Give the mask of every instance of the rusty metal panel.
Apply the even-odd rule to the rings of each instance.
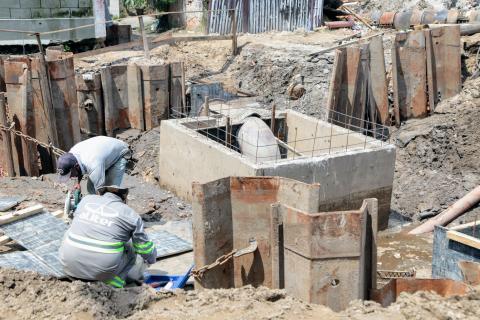
[[[80,131],[86,138],[98,135],[104,135],[105,133],[104,113],[103,106],[102,94],[101,77],[99,73],[93,72],[92,73],[76,74],[76,85],[79,113]]]
[[[127,73],[128,83],[127,87],[128,95],[128,113],[130,125],[131,127],[144,131],[145,129],[144,109],[144,105],[142,91],[142,87],[141,72],[139,67],[135,64],[129,64],[127,67]]]
[[[367,237],[367,228],[370,233],[376,234],[376,224],[377,208],[375,199],[363,201],[362,207],[358,210],[314,213],[308,213],[283,205],[283,231],[285,255],[285,290],[294,296],[312,302],[326,305],[336,312],[345,309],[351,300],[368,298],[368,293],[376,280],[376,250],[376,246],[365,246],[367,242],[375,242],[375,238]]]
[[[250,238],[255,238],[258,245],[258,250],[252,255],[246,255],[234,260],[234,283],[235,287],[241,287],[247,285],[272,287],[273,282],[272,275],[272,257],[271,245],[272,241],[270,227],[272,223],[272,212],[271,205],[280,200],[277,198],[280,180],[278,179],[260,179],[238,178],[231,178],[230,182],[232,213],[232,222],[233,242],[234,248],[242,248],[248,246]]]
[[[340,84],[339,89],[335,89],[337,96],[333,101],[336,103],[331,106],[332,114],[331,121],[335,124],[345,127],[349,125],[350,118],[344,115],[351,116],[353,114],[357,97],[357,92],[361,79],[361,48],[353,46],[345,48],[341,48],[340,53],[336,56],[339,58],[337,63],[338,65],[341,61],[345,62],[341,66],[337,66],[337,70],[340,75],[335,74],[335,78],[340,80]]]
[[[6,92],[5,77],[4,62],[8,57],[8,55],[0,55],[0,92]]]
[[[284,235],[285,248],[300,255],[314,260],[319,259],[345,257],[359,257],[361,244],[361,217],[360,212],[326,212],[314,215],[290,207],[286,207],[284,217]]]
[[[170,114],[174,117],[180,117],[186,115],[185,96],[185,76],[182,62],[175,62],[170,64],[170,81],[169,104]]]
[[[460,28],[457,24],[456,26],[446,26],[432,29],[430,32],[432,38],[433,52],[433,58],[435,89],[435,104],[443,100],[453,96],[459,93],[461,89],[461,53],[460,32]]]
[[[449,24],[456,24],[458,20],[459,14],[458,10],[454,9],[451,9],[448,11],[447,18],[446,22]]]
[[[373,292],[371,299],[379,303],[384,307],[388,307],[391,303],[395,302],[398,296],[403,292],[411,293],[412,294],[419,291],[432,291],[443,297],[448,297],[465,295],[469,290],[468,285],[462,282],[448,279],[393,279],[382,288]]]
[[[115,65],[101,69],[101,76],[104,105],[105,128],[107,135],[112,136],[116,130],[130,128],[128,104],[128,90],[127,65]]]
[[[15,122],[15,129],[20,131],[30,136],[35,136],[35,117],[32,100],[31,61],[27,56],[19,56],[7,59],[4,63],[5,73],[5,78],[9,115],[9,121]],[[12,135],[12,143],[14,167],[15,172],[20,175],[36,176],[40,173],[37,163],[36,145],[17,136]]]
[[[140,66],[142,76],[143,96],[143,100],[145,124],[147,130],[151,129],[160,125],[160,120],[168,119],[169,111],[169,102],[170,98],[169,91],[169,72],[170,70],[169,65],[154,65],[150,66]],[[184,81],[183,74],[180,74],[180,81]],[[180,82],[180,92],[182,92],[182,85]],[[178,90],[176,83],[175,86],[175,90]]]
[[[73,53],[62,53],[56,50],[51,50],[51,55],[46,57],[50,76],[52,95],[52,102],[54,106],[56,121],[56,125],[58,132],[59,147],[64,150],[69,150],[75,144],[81,140],[79,122],[77,98],[75,80],[75,75],[73,57]]]
[[[394,19],[396,14],[396,12],[384,12],[380,17],[379,21],[379,25],[383,27],[392,27],[394,23]]]
[[[193,205],[194,247],[195,265],[201,266],[214,261],[221,255],[236,249],[240,249],[248,245],[250,237],[254,237],[257,241],[259,248],[255,254],[238,258],[233,263],[218,267],[206,273],[202,279],[196,281],[196,288],[219,288],[238,287],[250,284],[255,285],[265,285],[276,288],[279,284],[279,269],[278,253],[279,248],[275,221],[279,220],[272,205],[278,202],[293,206],[298,206],[306,210],[317,211],[320,200],[320,184],[311,185],[289,179],[276,177],[246,177],[242,178],[232,177],[214,181],[206,184],[193,183],[193,190],[194,198]]]
[[[370,102],[374,110],[376,110],[377,117],[382,125],[389,125],[390,123],[388,99],[388,88],[386,76],[385,60],[384,55],[383,38],[380,36],[371,39],[369,44],[370,58],[369,62],[370,76],[370,85],[371,89]]]
[[[193,211],[192,220],[193,230],[194,260],[196,266],[203,266],[212,263],[220,256],[233,250],[232,212],[230,192],[230,178],[226,178],[203,184],[193,182],[193,198],[192,207]],[[225,264],[217,267],[208,272],[200,279],[196,279],[195,288],[206,288],[210,289],[221,288],[229,288],[234,287],[233,274],[233,263],[230,261]]]
[[[399,111],[401,120],[412,118],[423,117],[427,115],[427,89],[426,85],[427,81],[426,61],[425,40],[424,34],[422,30],[417,30],[406,33],[397,33],[395,39],[392,58],[394,68],[392,68],[394,81],[395,103]]]

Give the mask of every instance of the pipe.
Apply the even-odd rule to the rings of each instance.
[[[326,25],[329,29],[348,28],[352,28],[354,25],[355,24],[353,20],[349,20],[347,21],[337,21],[325,22],[325,27]]]
[[[480,32],[480,23],[469,23],[467,24],[428,24],[428,27],[431,29],[446,26],[452,26],[456,25],[460,26],[460,32],[461,36],[472,35]]]
[[[428,220],[424,223],[411,231],[408,233],[416,235],[433,231],[435,226],[446,226],[455,219],[460,216],[466,212],[480,201],[480,186],[478,186],[475,188],[466,195],[460,199],[447,209],[440,214]]]

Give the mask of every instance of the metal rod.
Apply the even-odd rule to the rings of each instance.
[[[235,56],[237,55],[237,18],[236,16],[237,12],[238,11],[235,10],[231,11],[232,17],[232,55]]]
[[[230,117],[227,116],[226,119],[226,131],[225,144],[227,147],[231,146],[231,124]]]
[[[299,128],[295,127],[295,132],[294,147],[293,147],[296,151],[297,136],[298,129]],[[296,152],[294,152],[293,160],[294,158],[295,160],[295,156]]]
[[[276,112],[276,107],[275,102],[272,106],[271,119],[271,125],[270,123],[271,130],[275,137],[275,128]]]

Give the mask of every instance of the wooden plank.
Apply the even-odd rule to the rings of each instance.
[[[475,221],[471,222],[455,226],[447,228],[449,229],[447,230],[451,230],[456,231],[466,229],[475,226],[479,226],[479,230],[480,228],[480,221]]]
[[[449,230],[448,232],[447,230],[447,238],[461,243],[473,248],[480,249],[480,241],[479,239],[453,230]]]
[[[15,212],[0,216],[0,225],[2,225],[15,221],[31,216],[38,213],[42,212],[44,208],[41,204],[37,204],[37,205],[32,206]]]
[[[0,246],[1,246],[10,242],[11,241],[12,241],[8,236],[4,235],[2,236],[0,236]]]
[[[139,67],[135,64],[131,64],[127,66],[127,75],[128,83],[127,87],[128,93],[128,112],[129,120],[131,127],[143,131],[145,130],[144,111],[144,107],[142,93],[142,87],[141,72]]]

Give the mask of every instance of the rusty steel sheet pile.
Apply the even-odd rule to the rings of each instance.
[[[341,310],[347,307],[349,301],[356,299],[367,299],[369,291],[376,286],[376,255],[377,199],[366,199],[359,210],[322,212],[321,186],[317,184],[307,184],[286,178],[274,177],[230,177],[203,184],[193,183],[194,199],[193,203],[194,249],[195,266],[203,266],[214,263],[219,257],[248,246],[254,238],[257,248],[252,254],[245,254],[212,268],[196,278],[196,288],[230,288],[248,285],[284,288],[292,295],[310,302],[324,304],[335,310]]]

